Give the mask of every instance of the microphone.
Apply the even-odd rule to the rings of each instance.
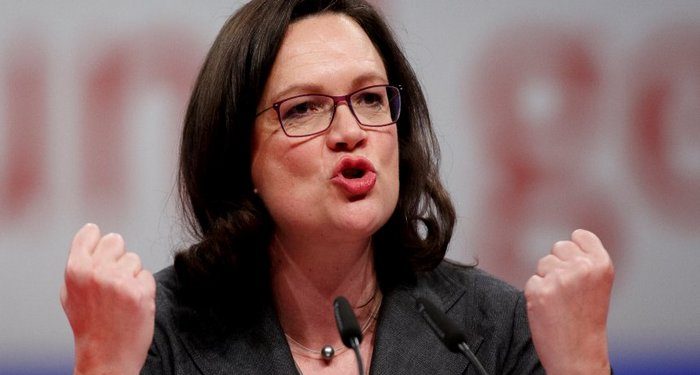
[[[337,327],[343,343],[346,347],[353,349],[357,360],[359,375],[364,375],[364,368],[360,351],[360,344],[363,336],[355,315],[349,303],[346,298],[339,296],[334,301],[334,314]]]
[[[469,361],[473,364],[481,375],[488,375],[480,362],[467,345],[466,335],[459,328],[455,323],[450,320],[445,313],[444,313],[432,303],[426,299],[422,298],[417,298],[416,308],[434,332],[450,351],[457,353],[461,353],[467,357]]]

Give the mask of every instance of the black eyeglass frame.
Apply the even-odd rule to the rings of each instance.
[[[361,88],[345,95],[340,95],[336,96],[332,95],[312,93],[296,95],[291,97],[285,98],[258,112],[256,117],[271,109],[275,109],[277,116],[278,122],[286,136],[294,138],[313,136],[327,131],[330,127],[334,119],[336,113],[337,107],[339,103],[345,102],[356,121],[360,126],[371,127],[383,127],[396,124],[401,114],[401,92],[403,89],[401,85],[381,84],[377,85],[372,85]],[[288,133],[283,124],[280,109],[283,102],[305,96],[319,96],[331,98],[334,102],[332,115],[328,124],[325,128],[312,133],[299,135],[292,135]],[[389,123],[377,125],[370,125],[362,123],[355,112],[350,100],[351,96],[368,89],[377,88],[377,87],[394,88],[398,96],[399,102],[396,119]]]

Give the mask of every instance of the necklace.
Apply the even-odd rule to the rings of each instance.
[[[285,332],[286,337],[290,343],[290,348],[292,352],[316,359],[323,359],[327,361],[332,360],[334,356],[345,352],[349,348],[342,346],[336,349],[330,344],[325,345],[320,350],[309,348],[297,341]],[[377,289],[368,302],[361,305],[364,306],[372,302],[372,300],[377,299],[368,318],[363,324],[361,328],[361,332],[363,336],[367,331],[375,320],[383,298]],[[299,350],[295,350],[296,346]]]

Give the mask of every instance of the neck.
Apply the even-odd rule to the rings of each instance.
[[[352,242],[337,242],[330,244],[306,239],[296,240],[276,234],[270,249],[272,265],[272,285],[277,309],[283,329],[290,337],[308,347],[320,349],[324,345],[340,346],[333,310],[333,300],[339,296],[345,296],[353,307],[361,325],[368,319],[375,304],[367,303],[377,290],[377,283],[374,271],[373,252],[370,238]]]

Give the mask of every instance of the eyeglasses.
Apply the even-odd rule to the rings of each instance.
[[[281,126],[285,134],[290,137],[300,137],[314,135],[326,131],[332,123],[337,106],[344,101],[359,124],[368,127],[380,127],[395,124],[399,117],[401,108],[400,87],[388,85],[374,85],[366,87],[345,95],[336,96],[320,94],[309,94],[299,95],[284,99],[275,103],[256,114],[257,116],[270,109],[275,109]]]

